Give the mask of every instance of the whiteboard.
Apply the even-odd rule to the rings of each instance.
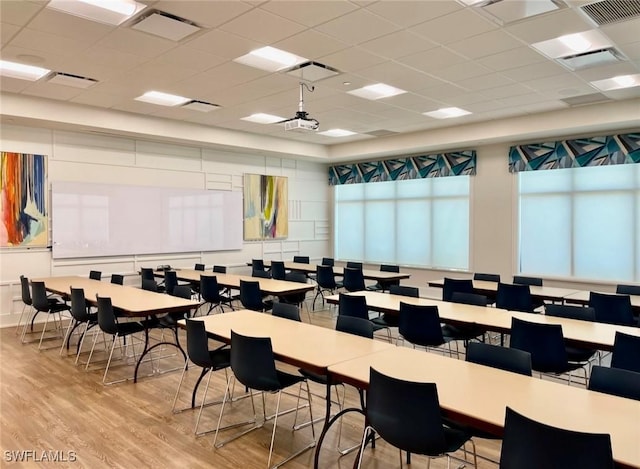
[[[100,257],[105,256],[231,250],[243,249],[242,193],[238,192],[113,185],[59,181],[52,183],[52,258]]]

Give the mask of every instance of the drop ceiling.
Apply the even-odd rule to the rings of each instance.
[[[607,91],[598,90],[590,82],[640,73],[640,18],[625,19],[598,27],[579,8],[593,2],[564,0],[552,11],[513,21],[514,8],[509,9],[506,24],[488,9],[453,0],[393,1],[146,1],[147,7],[139,16],[152,11],[188,20],[187,36],[179,40],[165,39],[136,26],[137,17],[116,26],[85,20],[47,7],[47,1],[4,1],[0,2],[1,59],[48,68],[65,76],[82,77],[97,81],[84,89],[42,79],[34,82],[2,77],[0,87],[4,93],[25,95],[169,119],[323,145],[385,138],[389,136],[564,109],[590,101],[587,97],[597,94],[599,102],[640,98],[640,87]],[[285,132],[282,125],[254,123],[241,119],[257,112],[292,118],[298,109],[299,73],[269,72],[238,63],[232,60],[264,46],[279,48],[340,72],[314,82],[315,92],[305,94],[306,112],[320,123],[320,130],[345,129],[357,134],[336,138],[312,133]],[[604,65],[573,70],[537,51],[532,45],[558,36],[597,29],[622,60]],[[185,96],[197,102],[218,105],[209,112],[149,104],[134,99],[150,90]],[[353,95],[349,91],[381,82],[407,91],[401,95],[370,101]],[[434,119],[422,113],[450,107],[464,108],[472,114],[450,119]]]

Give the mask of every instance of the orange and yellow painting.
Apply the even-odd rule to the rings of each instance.
[[[244,240],[282,239],[288,237],[288,190],[287,177],[245,174],[244,179]]]
[[[47,195],[46,184],[46,156],[41,155],[5,152],[0,152],[0,211],[2,223],[0,223],[0,247],[46,247],[48,243],[48,220],[46,200]]]

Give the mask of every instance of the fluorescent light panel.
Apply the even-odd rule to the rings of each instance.
[[[501,1],[495,1],[485,5],[481,5],[483,11],[498,19],[502,24],[506,24],[528,18],[560,9],[560,6],[551,0],[520,0],[516,1],[510,0],[503,0]],[[480,3],[488,3],[481,0]],[[468,1],[462,0],[466,3]]]
[[[243,120],[256,123],[265,124],[271,124],[280,122],[286,119],[285,118],[269,114],[261,113],[256,113],[249,116],[240,119]]]
[[[633,87],[640,86],[640,74],[636,74],[632,75],[625,75],[617,76],[612,78],[595,81],[591,81],[591,85],[603,91],[607,91]]]
[[[139,101],[154,104],[166,106],[176,106],[184,104],[190,101],[190,98],[186,98],[181,96],[155,91],[150,91],[134,99]]]
[[[472,113],[461,108],[453,107],[448,108],[442,108],[435,111],[425,112],[423,114],[433,118],[442,119],[450,118],[459,117],[470,114]]]
[[[235,62],[272,72],[276,72],[282,70],[287,69],[309,60],[286,51],[269,46],[252,51],[233,60]]]
[[[383,83],[377,83],[379,84],[370,85],[357,89],[347,92],[350,94],[367,99],[374,100],[395,96],[401,94],[406,93],[406,91]]]
[[[335,128],[337,129],[331,129],[321,132],[317,134],[332,137],[344,137],[354,135],[357,133],[348,130],[342,129]]]
[[[592,30],[584,32],[561,36],[553,39],[532,44],[533,47],[543,54],[551,58],[560,58],[595,50],[608,48],[612,46],[609,40],[605,37],[597,30]]]
[[[47,5],[47,7],[69,14],[90,20],[117,26],[146,8],[146,5],[132,0],[51,0]]]
[[[51,72],[51,70],[39,67],[2,60],[0,60],[0,75],[24,80],[35,81],[41,78]]]

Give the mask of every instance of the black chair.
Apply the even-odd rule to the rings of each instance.
[[[310,262],[310,257],[308,256],[303,256],[297,255],[293,257],[293,261],[294,263],[298,263],[309,264]]]
[[[285,280],[286,275],[286,271],[284,261],[271,261],[271,278],[278,280]]]
[[[91,270],[89,274],[89,278],[93,280],[101,280],[101,271]]]
[[[75,364],[77,364],[84,340],[86,334],[88,330],[97,325],[97,313],[90,313],[89,306],[86,301],[83,288],[70,288],[71,294],[70,293],[71,304],[70,311],[72,319],[69,323],[60,351],[61,356],[66,348],[67,352],[70,347],[70,338],[76,328],[84,326],[81,332],[77,347]]]
[[[460,279],[446,278],[445,276],[444,281],[442,295],[442,301],[452,301],[453,294],[457,292],[473,294],[475,291],[473,285],[473,280],[469,279]]]
[[[279,296],[279,300],[280,302],[293,304],[297,306],[302,310],[304,309],[307,291],[303,291],[305,292],[286,294],[288,295]],[[285,279],[287,281],[306,284],[307,282],[307,277],[304,273],[300,272],[291,272],[286,274]],[[307,312],[309,323],[311,323],[311,319],[310,312],[307,306]]]
[[[400,302],[399,313],[399,336],[410,343],[415,347],[417,345],[427,348],[431,347],[433,348],[448,344],[452,339],[449,335],[449,327],[441,324],[437,306],[417,305]],[[449,353],[452,357],[452,350],[449,344]]]
[[[226,371],[230,366],[230,349],[221,347],[211,350],[208,348],[208,338],[205,327],[204,321],[186,319],[186,328],[187,352],[190,361],[195,365],[202,368],[201,372],[192,393],[191,408],[195,408],[195,400],[198,386],[206,374],[207,380],[194,430],[195,435],[201,435],[209,432],[198,433],[199,423],[209,387],[210,379],[213,372],[224,369],[226,379],[229,379]],[[187,368],[188,368],[188,361],[185,361],[185,365],[177,388],[172,407],[172,412],[176,413],[176,405]],[[219,404],[223,401],[218,401],[210,404]]]
[[[278,418],[280,414],[280,401],[283,390],[297,384],[305,383],[307,388],[307,396],[311,420],[313,420],[311,401],[311,395],[307,381],[303,376],[290,374],[277,369],[270,337],[250,337],[239,334],[231,330],[231,346],[230,363],[236,380],[250,390],[272,393],[277,393],[277,400],[267,466],[271,468],[271,461]],[[231,388],[231,380],[229,378],[214,440],[214,446],[218,448],[235,439],[263,426],[264,422],[258,424],[258,418],[255,414],[255,425],[235,436],[221,443],[216,443],[225,407]],[[279,466],[303,453],[307,450],[315,446],[315,431],[313,425],[311,426],[313,441],[302,449],[277,464]],[[253,393],[250,394],[254,410],[253,399]],[[263,406],[263,418],[266,419]]]
[[[143,267],[140,269],[141,279],[144,280],[155,280],[155,276],[154,273],[153,268],[149,268]]]
[[[313,300],[313,307],[315,310],[315,301],[319,295],[322,299],[322,304],[324,309],[325,302],[324,293],[335,294],[335,292],[338,287],[333,270],[333,267],[328,265],[318,265],[316,268],[316,283],[317,281],[316,293]]]
[[[110,283],[120,285],[124,285],[124,275],[118,274],[112,274],[111,276]]]
[[[590,307],[586,307],[570,305],[548,304],[545,307],[545,313],[547,316],[562,317],[572,319],[595,322],[595,310]],[[578,347],[571,345],[565,345],[568,360],[574,362],[589,362],[598,352],[598,350],[584,347]]]
[[[640,373],[640,337],[623,333],[618,331],[615,333],[614,344],[611,359],[611,367],[624,369]]]
[[[496,307],[502,309],[513,311],[527,312],[531,313],[534,312],[534,307],[529,285],[516,285],[512,284],[498,283],[498,287],[496,297]]]
[[[590,390],[636,400],[640,401],[640,372],[636,372],[619,368],[611,368],[599,366],[594,366],[591,371],[588,388]]]
[[[31,330],[33,330],[33,324],[36,317],[39,313],[46,313],[46,319],[40,337],[38,348],[38,350],[42,350],[42,346],[50,317],[53,317],[54,323],[56,320],[56,315],[58,323],[56,326],[56,330],[61,329],[61,312],[70,310],[70,306],[64,303],[48,298],[44,282],[38,281],[31,281],[31,291],[32,305],[35,311],[31,320]],[[59,337],[63,337],[60,330]],[[24,331],[23,332],[23,343],[24,341]]]
[[[112,360],[114,351],[119,338],[123,338],[129,336],[133,337],[136,333],[145,332],[145,327],[139,322],[118,322],[114,313],[111,298],[107,297],[97,297],[98,313],[97,311],[98,323],[101,331],[106,334],[113,336],[108,358],[102,380],[103,384],[107,385],[127,380],[127,378],[106,383],[106,379]],[[88,369],[92,357],[94,352],[98,334],[95,334],[90,354],[85,369]],[[131,343],[134,354],[135,356],[135,347]]]
[[[154,274],[154,270],[151,268],[144,268],[144,267],[140,269],[141,275],[141,285],[142,289],[145,289],[152,291],[161,292],[165,291],[164,285],[159,285],[156,281],[155,275]],[[155,284],[155,289],[151,289],[151,284]],[[145,288],[145,283],[148,286]]]
[[[532,370],[531,353],[513,348],[509,348],[488,344],[476,342],[469,342],[466,352],[466,361],[491,367],[528,376],[532,376]]]
[[[504,428],[504,433],[500,461],[500,469],[539,469],[543,468],[584,469],[613,469],[614,465],[612,452],[610,435],[585,433],[567,430],[540,423],[526,417],[507,407]]]
[[[500,282],[500,275],[498,274],[484,273],[475,273],[472,280],[487,281],[498,283]]]
[[[346,264],[347,269],[348,268],[352,268],[362,270],[363,268],[363,263],[361,262],[348,261]]]
[[[361,291],[365,290],[365,285],[364,278],[362,270],[355,268],[345,267],[343,273],[343,286],[348,292],[352,292]]]
[[[419,296],[419,289],[416,287],[397,285],[391,285],[389,288],[389,294],[418,298]],[[376,318],[370,320],[375,324],[386,327],[398,327],[399,323],[399,318],[398,314],[391,314],[386,313]]]
[[[372,339],[374,338],[374,327],[371,321],[352,316],[342,315],[337,317],[335,330],[362,337]]]
[[[381,279],[376,284],[367,286],[367,290],[376,291],[388,291],[391,285],[400,285],[400,279],[389,280],[385,280]],[[386,272],[399,273],[401,268],[397,265],[380,264],[380,272]]]
[[[470,340],[475,339],[485,342],[485,334],[487,334],[487,329],[476,324],[460,324],[456,325],[448,325],[448,333],[453,340],[462,340],[467,346]],[[479,294],[454,291],[450,301],[454,303],[485,307],[487,306],[487,297]]]
[[[369,387],[367,393],[366,420],[368,424],[364,431],[357,467],[361,466],[366,442],[373,436],[371,432],[377,432],[381,438],[401,451],[428,456],[430,458],[446,456],[449,463],[451,458],[461,461],[465,461],[449,454],[457,451],[472,437],[465,432],[445,426],[442,420],[437,390],[435,383],[410,382],[387,376],[370,367]],[[478,468],[474,444],[474,467]]]
[[[342,316],[342,315],[354,317],[369,321],[372,325],[375,332],[385,329],[387,332],[388,341],[391,342],[392,338],[389,327],[377,324],[376,324],[369,319],[369,314],[365,297],[360,295],[351,295],[339,293],[338,316]]]
[[[28,278],[23,275],[20,276],[21,288],[21,299],[23,303],[23,308],[15,331],[15,335],[18,335],[21,326],[23,326],[23,332],[21,332],[21,338],[24,337],[24,333],[27,325],[29,323],[28,319],[24,319],[25,314],[27,314],[27,318],[29,317],[29,313],[32,313],[33,307]],[[23,318],[25,322],[23,323]]]
[[[273,305],[273,301],[269,300],[263,301],[263,298],[259,283],[258,281],[252,281],[240,280],[240,301],[243,307],[251,310],[263,312],[271,309]]]
[[[571,372],[578,369],[582,369],[584,373],[585,385],[587,381],[587,371],[584,367],[584,363],[569,362],[566,351],[561,325],[537,323],[522,320],[512,317],[510,347],[531,353],[532,369],[541,373],[550,373],[556,375],[569,373],[569,384],[571,384]]]
[[[606,294],[604,293],[590,292],[589,306],[595,309],[595,318],[597,322],[620,325],[633,326],[638,325],[634,317],[630,297],[629,295]]]
[[[228,303],[230,308],[233,309],[232,302],[235,298],[232,297],[230,289],[223,287],[219,287],[222,296],[226,299],[228,298]],[[227,267],[219,265],[214,265],[212,269],[213,273],[227,274]]]
[[[294,304],[277,302],[273,304],[272,311],[272,316],[278,317],[295,321],[301,322],[299,308]]]
[[[640,285],[634,285],[618,284],[616,288],[616,293],[618,294],[633,295],[640,296]]]
[[[329,266],[333,267],[335,263],[335,262],[334,258],[324,257],[323,256],[321,263],[321,265],[325,266]]]
[[[252,265],[251,263],[252,271],[252,276],[256,276],[254,272],[263,272],[266,270],[263,259],[252,259]]]
[[[271,278],[271,272],[266,270],[253,270],[252,273],[252,277],[259,278],[267,278],[265,279]]]
[[[225,304],[233,309],[229,300],[221,295],[220,288],[218,284],[216,276],[208,275],[200,275],[200,293],[202,301],[201,307],[208,305],[207,311],[205,315],[209,315],[216,308],[220,308],[220,312],[224,312],[223,304]]]
[[[143,290],[155,292],[159,292],[159,287],[155,279],[142,279],[142,283],[141,287]]]
[[[519,276],[515,275],[517,276],[513,276],[513,284],[517,284],[535,286],[543,286],[543,282],[542,278],[525,276]]]
[[[200,263],[196,263],[194,267],[195,270],[200,271],[205,271],[205,264]]]
[[[215,273],[227,273],[227,267],[225,266],[217,265],[213,265],[212,270]]]
[[[173,289],[178,285],[177,272],[173,270],[166,270],[164,273],[164,287],[166,292],[170,295],[173,293]]]

